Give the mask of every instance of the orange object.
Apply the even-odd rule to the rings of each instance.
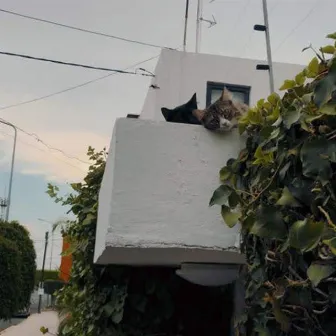
[[[68,241],[66,236],[63,236],[63,240],[62,253],[60,270],[60,274],[59,275],[60,279],[66,282],[68,282],[69,281],[72,264],[72,255],[67,253],[67,251],[70,247],[70,243]],[[62,255],[64,254],[66,254],[66,255]]]

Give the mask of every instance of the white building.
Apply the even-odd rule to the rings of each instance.
[[[266,98],[269,94],[269,82],[268,71],[256,71],[256,65],[261,61],[210,55],[164,50],[158,62],[153,80],[139,118],[127,118],[116,120],[109,155],[99,199],[99,212],[94,262],[101,264],[158,265],[182,268],[181,275],[197,283],[212,285],[232,281],[236,276],[236,266],[244,262],[244,256],[240,255],[237,249],[239,242],[239,228],[230,229],[223,224],[219,207],[209,208],[208,203],[213,191],[219,186],[218,172],[230,158],[235,157],[244,145],[244,138],[234,131],[223,135],[214,134],[201,126],[169,123],[164,121],[161,112],[162,107],[172,108],[187,102],[196,91],[200,109],[216,99],[225,85],[233,92],[236,97],[251,105],[255,104],[260,98]],[[280,87],[284,80],[293,78],[304,67],[297,65],[274,63],[275,87]],[[198,270],[184,269],[188,263],[211,264],[223,265],[226,269],[224,273],[217,273],[216,277],[208,277]],[[231,264],[232,272],[226,267]],[[134,115],[139,111],[129,111]]]
[[[158,88],[150,88],[140,115],[140,119],[159,120],[164,120],[161,113],[161,107],[173,107],[178,106],[188,101],[195,92],[197,93],[198,107],[203,108],[216,100],[223,89],[224,85],[234,93],[235,97],[252,106],[261,98],[266,98],[270,92],[268,71],[255,70],[257,65],[264,61],[229,57],[214,55],[183,52],[168,50],[163,50],[155,71],[155,77],[152,84]],[[293,79],[304,67],[300,65],[281,63],[273,63],[275,88],[279,88],[286,79]]]

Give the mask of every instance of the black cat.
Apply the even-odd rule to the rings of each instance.
[[[160,109],[164,117],[167,122],[179,123],[190,124],[201,125],[200,121],[194,116],[192,112],[197,109],[197,100],[196,93],[195,93],[190,100],[186,103],[173,109],[169,109],[164,107]]]

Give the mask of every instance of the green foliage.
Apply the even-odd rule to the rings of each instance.
[[[214,329],[218,334],[226,323],[230,323],[230,314],[223,314],[228,316],[228,320],[218,324],[218,316],[222,309],[232,309],[229,294],[219,289],[205,288],[190,284],[176,275],[174,269],[166,268],[137,268],[113,266],[103,267],[93,264],[93,260],[98,204],[98,196],[105,166],[105,151],[97,153],[90,147],[88,154],[92,164],[83,183],[72,184],[74,194],[62,199],[53,186],[49,186],[48,193],[58,201],[71,208],[72,213],[76,216],[76,220],[67,224],[64,232],[70,241],[73,263],[69,281],[57,294],[57,305],[60,311],[61,321],[59,336],[92,336],[101,335],[108,336],[177,335],[187,328],[194,328],[193,334],[215,334]],[[200,326],[210,333],[202,331],[196,329]],[[227,300],[229,308],[224,305]],[[205,296],[204,290],[208,291]]]
[[[34,247],[28,231],[16,221],[8,222],[0,221],[0,234],[1,240],[0,245],[0,288],[0,318],[9,318],[17,311],[29,305],[31,292],[33,291],[34,285],[35,270],[36,266],[35,261],[36,256]]]
[[[282,99],[274,93],[266,100],[260,100],[256,107],[250,109],[246,115],[240,119],[239,130],[247,134],[246,146],[236,159],[230,159],[220,173],[220,179],[223,184],[214,192],[209,205],[221,205],[223,220],[231,227],[239,222],[241,226],[242,240],[242,252],[246,254],[247,266],[245,271],[246,301],[246,311],[244,316],[237,317],[237,335],[296,335],[334,335],[336,328],[336,147],[336,101],[334,101],[336,86],[336,56],[334,47],[329,45],[320,50],[305,69],[292,80],[286,80],[281,89],[286,91]],[[336,33],[327,36],[336,40]],[[328,60],[325,55],[332,55]],[[228,216],[228,212],[236,214]]]
[[[44,281],[51,280],[58,280],[60,279],[59,275],[59,271],[57,270],[44,270]],[[38,286],[41,278],[41,270],[36,270],[35,275],[35,286]]]
[[[10,319],[15,312],[19,309],[19,299],[17,295],[20,289],[22,282],[20,276],[20,268],[19,270],[20,257],[19,252],[14,242],[11,241],[0,236],[0,285],[0,319]]]
[[[44,283],[44,290],[45,294],[52,295],[53,295],[58,291],[63,288],[65,283],[63,281],[59,280],[45,280]]]

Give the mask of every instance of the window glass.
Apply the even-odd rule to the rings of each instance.
[[[245,101],[245,93],[240,91],[238,91],[230,90],[230,91],[232,94],[234,99],[242,103],[246,102]],[[223,90],[221,89],[212,89],[211,92],[211,104],[218,100],[221,95]]]

